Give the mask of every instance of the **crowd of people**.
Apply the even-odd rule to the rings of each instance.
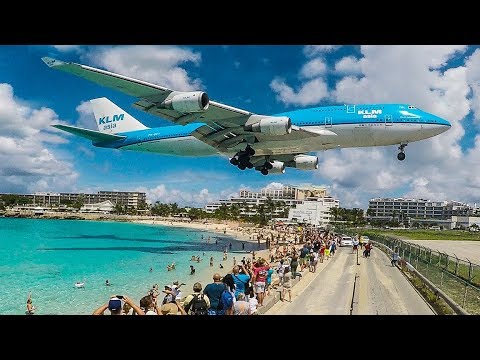
[[[255,252],[239,261],[235,261],[233,268],[223,276],[217,272],[213,273],[212,282],[204,286],[199,282],[194,283],[191,293],[186,296],[182,294],[181,287],[184,283],[175,282],[166,286],[160,291],[156,283],[145,296],[141,298],[139,306],[134,305],[128,296],[112,296],[109,301],[96,310],[93,314],[103,314],[108,308],[111,314],[166,315],[254,315],[258,314],[258,309],[265,305],[265,298],[275,292],[279,292],[281,301],[292,301],[292,287],[295,280],[302,277],[302,272],[307,271],[315,273],[317,269],[317,264],[326,261],[335,254],[337,247],[340,243],[341,235],[314,228],[303,229],[291,232],[289,228],[283,232],[277,229],[278,236],[270,235],[269,250],[269,259],[262,257],[257,258]],[[365,247],[364,256],[368,256],[371,247]],[[213,266],[213,261],[211,257],[209,266]],[[191,261],[198,261],[193,255]],[[259,236],[268,236],[260,232]],[[224,249],[224,258],[228,250]],[[191,264],[192,273],[195,270]]]

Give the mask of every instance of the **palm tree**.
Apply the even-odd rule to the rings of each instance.
[[[340,208],[336,207],[332,207],[331,209],[330,207],[330,215],[333,216],[334,220],[334,222],[335,224],[337,220],[339,215],[340,215]]]

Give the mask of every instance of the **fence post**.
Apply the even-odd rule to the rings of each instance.
[[[455,275],[457,275],[458,268],[458,264],[459,260],[457,256],[456,255],[455,253],[454,255],[456,259],[455,270]]]
[[[462,308],[465,309],[466,299],[467,294],[468,284],[469,283],[465,282],[465,290],[463,299],[463,303]]]

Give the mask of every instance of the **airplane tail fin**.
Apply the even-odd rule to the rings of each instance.
[[[149,129],[146,126],[105,97],[90,100],[99,131],[108,134],[114,134],[139,130]]]

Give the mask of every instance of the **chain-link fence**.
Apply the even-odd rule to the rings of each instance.
[[[448,254],[405,241],[387,236],[367,233],[364,233],[373,240],[382,244],[391,249],[395,249],[402,259],[406,261],[416,268],[418,272],[424,276],[450,297],[456,303],[470,314],[480,314],[480,265],[473,263],[467,259],[461,259],[454,255]]]

